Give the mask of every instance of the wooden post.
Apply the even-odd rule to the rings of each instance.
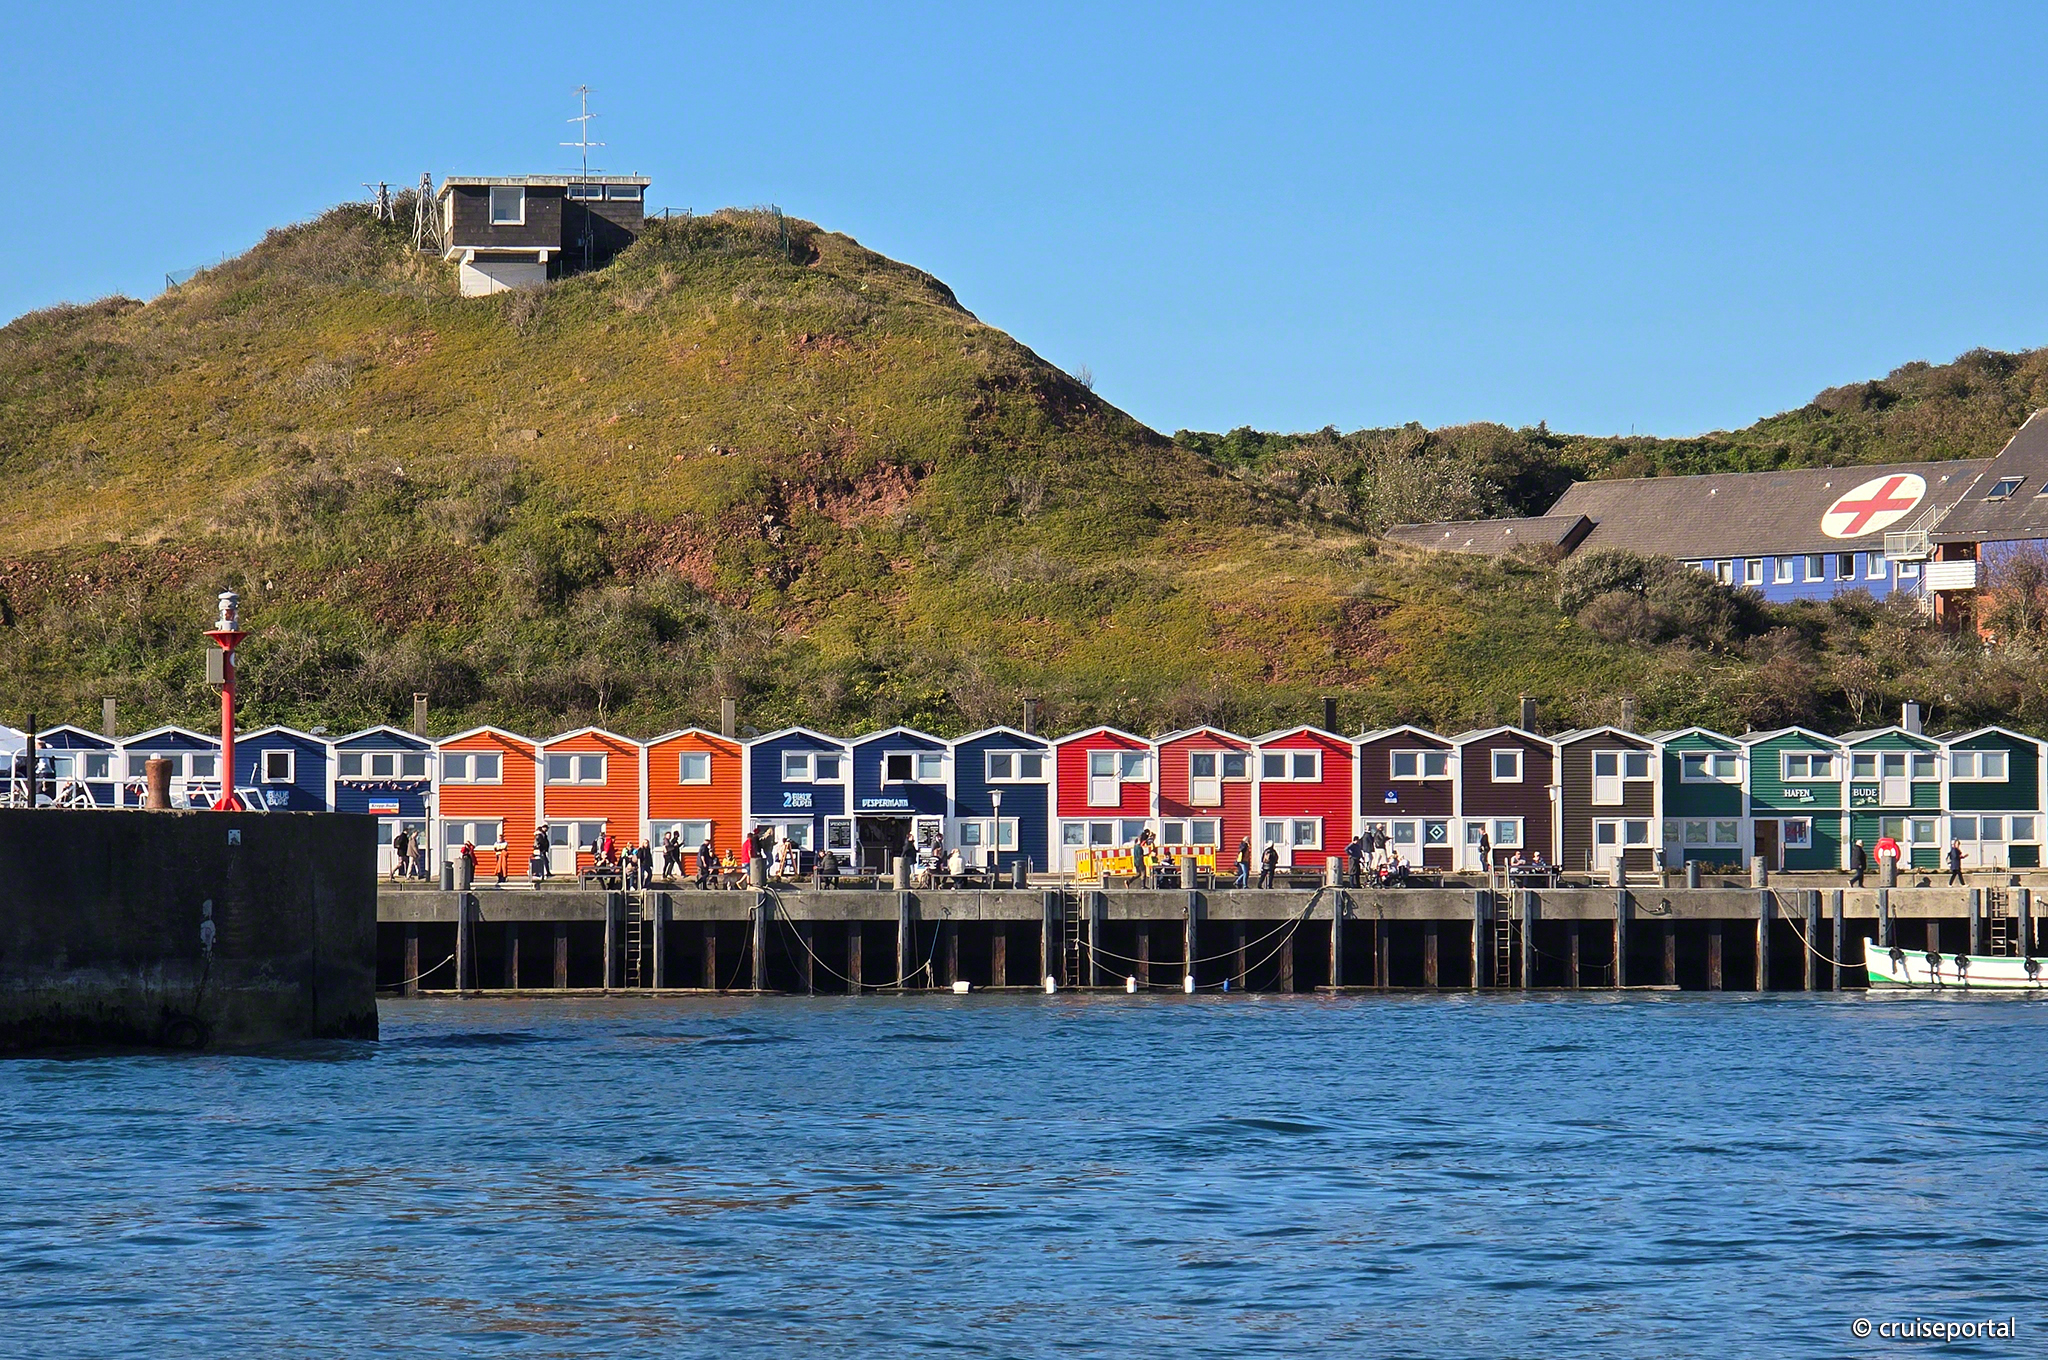
[[[1818,890],[1806,890],[1806,927],[1803,938],[1810,947],[1803,950],[1805,962],[1803,973],[1804,990],[1810,992],[1820,989],[1820,961],[1818,954],[1822,916],[1820,894]]]
[[[715,921],[706,921],[702,927],[702,973],[701,984],[704,989],[714,991],[720,988],[717,958],[717,927]]]
[[[1007,947],[1007,922],[998,921],[991,924],[990,957],[990,987],[1003,988],[1008,986]]]
[[[941,921],[940,928],[945,934],[945,985],[949,988],[960,980],[959,953],[960,923],[950,920]]]
[[[516,990],[520,987],[519,968],[519,934],[517,922],[506,922],[504,932],[505,940],[504,949],[503,984],[506,989]]]
[[[1184,932],[1182,964],[1184,979],[1192,979],[1197,971],[1195,962],[1199,957],[1199,939],[1203,905],[1202,895],[1192,888],[1193,876],[1193,857],[1185,857],[1183,861],[1189,873],[1184,881],[1189,885]]]
[[[1617,988],[1627,987],[1627,956],[1632,910],[1632,904],[1628,889],[1617,889],[1613,941],[1613,985]]]
[[[604,896],[605,910],[603,933],[603,947],[604,953],[602,979],[603,989],[608,992],[615,990],[617,986],[618,921],[621,904],[621,894],[606,892]]]
[[[766,892],[756,892],[752,916],[751,949],[751,982],[753,991],[760,992],[767,990],[767,950],[769,915],[773,908],[772,900]]]
[[[919,965],[914,957],[917,925],[916,898],[908,891],[898,893],[897,950],[897,969],[896,986],[900,989],[909,986],[911,971]]]
[[[1666,986],[1676,987],[1677,981],[1676,918],[1668,918],[1663,924],[1663,956],[1662,981]]]
[[[1710,990],[1719,991],[1724,989],[1724,928],[1722,920],[1716,919],[1709,923],[1708,934],[1708,986]]]
[[[1831,977],[1831,990],[1838,993],[1842,990],[1842,975],[1846,941],[1845,910],[1845,892],[1836,888],[1831,895],[1833,938]]]
[[[1765,890],[1758,893],[1757,957],[1756,964],[1755,989],[1761,993],[1769,990],[1771,957],[1771,927],[1775,912],[1775,900],[1772,892]]]
[[[1136,973],[1140,987],[1149,987],[1151,979],[1150,972],[1150,922],[1141,921],[1136,924]]]
[[[811,946],[812,923],[808,921],[791,921],[798,943],[795,955],[803,990],[806,995],[815,995],[815,980]]]
[[[564,922],[556,922],[554,928],[553,975],[553,984],[556,990],[567,990],[569,986],[569,965],[568,924]]]
[[[2014,907],[2019,929],[2018,936],[2022,958],[2033,957],[2033,933],[2030,889],[2022,887],[2014,891]]]
[[[1344,937],[1347,900],[1345,895],[1341,890],[1331,894],[1332,912],[1330,948],[1330,985],[1335,988],[1344,986],[1345,962]]]
[[[1423,962],[1425,987],[1434,990],[1440,987],[1440,957],[1441,923],[1433,918],[1424,923],[1424,955]]]
[[[416,922],[410,922],[405,925],[403,973],[404,981],[404,996],[417,997],[420,991],[420,970],[419,927]]]
[[[1520,955],[1521,989],[1525,991],[1532,988],[1536,971],[1535,933],[1540,913],[1539,896],[1535,891],[1525,889],[1522,894],[1522,930]]]
[[[1055,977],[1057,942],[1062,939],[1063,915],[1063,894],[1047,891],[1042,894],[1042,912],[1038,984],[1042,986],[1046,978]]]
[[[1248,936],[1246,924],[1241,918],[1232,923],[1232,947],[1235,959],[1233,974],[1241,988],[1249,989],[1250,983],[1247,942]]]
[[[863,987],[863,962],[862,958],[863,926],[859,920],[848,922],[846,943],[848,994],[857,996],[861,994]]]
[[[1289,933],[1284,936],[1279,953],[1280,972],[1278,982],[1278,990],[1289,993],[1295,991],[1294,944],[1293,934]]]
[[[1101,975],[1099,950],[1106,912],[1107,896],[1100,889],[1088,892],[1089,912],[1086,938],[1088,961],[1083,971],[1088,987],[1100,986]]]
[[[653,953],[652,986],[660,990],[668,985],[665,965],[667,949],[667,927],[671,906],[669,892],[648,893],[647,900],[651,903],[652,919]]]
[[[1485,965],[1487,953],[1483,945],[1489,921],[1490,894],[1486,889],[1475,890],[1471,950],[1471,963],[1470,984],[1472,989],[1476,990],[1487,984]]]
[[[1981,956],[1985,953],[1983,919],[1983,894],[1981,888],[1969,888],[1967,892],[1968,916],[1968,953]]]
[[[1581,989],[1581,922],[1575,918],[1567,923],[1569,987],[1574,990]]]
[[[454,966],[454,986],[458,995],[467,990],[471,980],[471,955],[472,949],[467,892],[458,892],[453,895],[456,914],[456,942]]]
[[[1376,987],[1383,990],[1391,987],[1390,924],[1384,916],[1376,913],[1374,919],[1374,982]]]
[[[1876,944],[1888,949],[1895,944],[1893,925],[1890,912],[1888,890],[1881,888],[1877,891],[1878,935]]]

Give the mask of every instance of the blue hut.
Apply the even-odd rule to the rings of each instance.
[[[844,742],[806,728],[791,727],[753,739],[746,747],[746,807],[749,830],[767,825],[785,831],[807,856],[824,846],[845,858],[852,850],[853,825],[848,812],[847,775],[848,753]]]
[[[170,794],[172,807],[210,807],[219,795],[218,738],[175,726],[162,726],[122,740],[118,744],[122,767],[118,806],[136,808],[145,805],[147,761],[160,755],[170,762]]]
[[[1050,864],[1052,756],[1047,741],[1007,726],[996,726],[953,741],[953,838],[970,862],[994,863],[1006,870],[1021,859],[1031,871],[1045,872]]]
[[[47,759],[56,785],[58,802],[77,803],[89,800],[92,807],[114,808],[120,772],[116,740],[69,725],[62,725],[37,734],[39,766]],[[21,739],[10,736],[13,750],[21,749]]]
[[[236,786],[246,803],[276,811],[330,811],[329,748],[324,738],[279,725],[275,725],[236,735]]]
[[[900,726],[858,738],[850,744],[853,833],[856,866],[863,872],[887,873],[895,856],[904,855],[907,845],[939,845],[945,841],[950,803],[951,752],[946,740]]]
[[[430,740],[392,727],[379,725],[337,738],[331,744],[332,761],[328,806],[338,812],[374,815],[378,820],[378,872],[385,875],[394,871],[391,847],[400,828],[410,831],[420,845],[430,850],[435,801],[434,756]],[[414,856],[417,862],[434,863],[429,853]]]

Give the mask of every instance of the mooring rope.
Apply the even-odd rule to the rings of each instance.
[[[455,956],[452,952],[448,957],[412,978],[393,984],[378,988],[379,991],[394,990],[400,989],[418,982],[454,960]]]

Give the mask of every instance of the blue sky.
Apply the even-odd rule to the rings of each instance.
[[[2048,185],[2038,75],[2038,12],[2015,6],[926,5],[785,3],[763,5],[314,5],[48,6],[15,12],[0,68],[13,133],[0,147],[23,202],[1,218],[0,314],[119,292],[150,296],[165,273],[244,249],[269,226],[310,216],[374,179],[563,169],[576,84],[592,86],[604,168],[650,173],[654,207],[773,203],[946,279],[967,307],[1066,369],[1092,369],[1099,393],[1156,427],[1297,429],[1490,420],[1582,431],[1678,434],[1736,426],[1913,359],[2048,343]]]

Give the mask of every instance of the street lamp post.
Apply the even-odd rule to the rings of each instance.
[[[221,797],[214,803],[214,811],[245,811],[235,790],[235,648],[246,635],[239,627],[238,596],[235,591],[222,591],[218,598],[218,617],[213,628],[204,635],[220,649],[221,655]]]
[[[999,857],[1001,826],[1001,809],[1004,792],[998,788],[990,791],[994,814],[994,822],[991,828],[989,844],[987,852],[989,867],[994,870],[1000,870],[1000,861]]]

